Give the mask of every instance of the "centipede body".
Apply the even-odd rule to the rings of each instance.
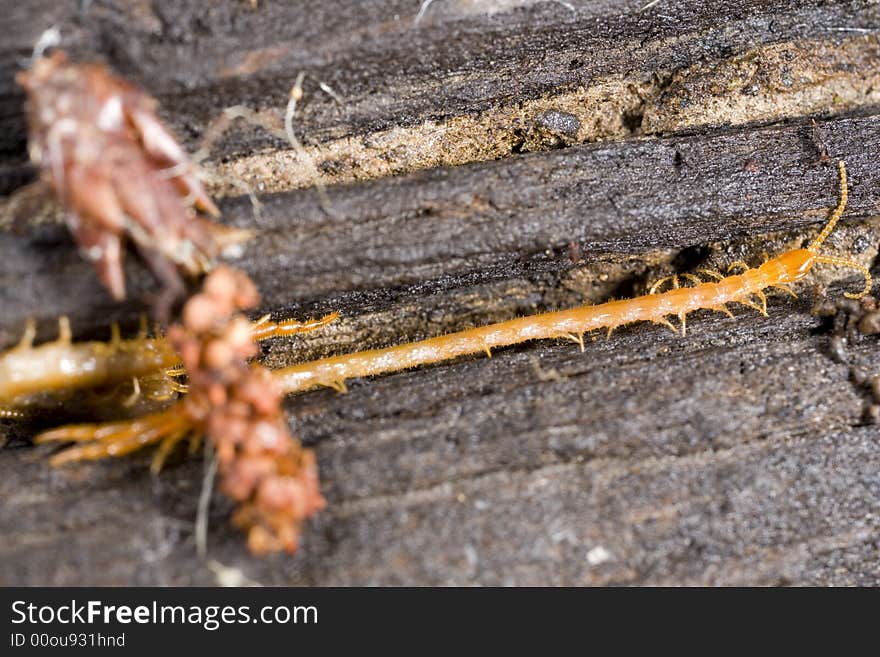
[[[854,299],[869,293],[872,284],[870,273],[864,265],[853,260],[817,254],[818,250],[833,230],[845,210],[848,197],[845,163],[839,162],[840,200],[823,229],[807,248],[787,251],[752,269],[741,263],[735,263],[747,269],[743,273],[727,276],[709,270],[704,273],[716,280],[704,281],[690,273],[682,276],[697,285],[680,288],[678,277],[671,277],[674,288],[662,293],[651,293],[635,298],[529,316],[392,347],[327,358],[285,368],[275,373],[285,391],[291,393],[322,386],[343,390],[347,379],[385,373],[484,352],[490,355],[492,349],[540,339],[567,338],[583,347],[583,334],[602,328],[610,334],[615,328],[636,322],[653,322],[674,328],[667,317],[677,317],[684,335],[687,314],[703,308],[728,313],[728,303],[744,304],[766,315],[766,298],[764,291],[770,288],[780,288],[791,294],[787,286],[804,278],[815,264],[822,263],[853,268],[865,275],[866,285],[860,294],[846,294]]]

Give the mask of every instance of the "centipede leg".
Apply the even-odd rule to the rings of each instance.
[[[203,438],[202,435],[196,432],[190,432],[189,439],[188,453],[191,457],[196,454],[201,446]]]
[[[649,294],[654,294],[658,293],[659,288],[667,282],[672,280],[674,276],[667,276],[659,279],[652,284],[649,289]]]
[[[760,290],[758,290],[753,293],[760,299],[761,303],[761,314],[766,317],[767,315],[767,302],[766,295]]]
[[[739,299],[732,302],[734,303],[738,303],[746,306],[757,311],[763,315],[763,316],[767,316],[765,310],[760,306],[754,302],[747,299]]]
[[[677,328],[668,320],[665,317],[663,318],[651,320],[652,322],[668,328],[677,335],[679,332]]]
[[[185,438],[188,432],[188,428],[184,428],[176,432],[171,433],[164,437],[157,448],[151,463],[150,469],[153,474],[159,474],[167,458],[173,449],[179,442]]]
[[[181,406],[176,406],[164,412],[146,416],[134,421],[68,426],[43,433],[34,440],[37,444],[52,442],[77,442],[82,444],[75,447],[70,447],[54,455],[50,460],[50,465],[57,466],[72,462],[84,460],[96,460],[110,456],[122,456],[152,444],[161,443],[168,437],[185,435],[191,428],[190,420]]]
[[[797,294],[786,285],[784,284],[780,284],[776,285],[770,285],[771,288],[785,292],[793,298],[796,299],[798,298]]]
[[[583,353],[585,350],[583,334],[578,335],[570,333],[562,334],[560,337],[571,341],[578,345],[581,353]]]
[[[705,275],[713,279],[718,281],[723,280],[724,276],[719,272],[708,269],[702,268],[697,270],[697,272]]]
[[[72,343],[72,331],[69,319],[66,315],[63,315],[58,318],[59,331],[57,341],[58,343],[68,345]]]
[[[34,318],[28,318],[26,321],[25,328],[22,337],[14,349],[21,350],[26,350],[32,348],[36,335],[36,324]]]
[[[720,304],[722,305],[712,308],[712,310],[725,314],[731,318],[735,318],[733,314],[725,304]]]
[[[121,333],[119,325],[117,322],[113,322],[110,328],[111,332],[111,336],[109,346],[115,351],[121,347],[122,343]]]
[[[122,401],[122,406],[125,408],[129,408],[133,406],[141,396],[141,390],[140,383],[137,377],[133,377],[132,382],[133,388],[132,392],[126,399]]]
[[[42,433],[33,440],[37,444],[42,444],[50,442],[83,442],[98,441],[132,426],[132,422],[115,422],[117,423],[68,425]]]
[[[340,380],[341,381],[336,381],[326,384],[331,388],[335,390],[339,393],[344,394],[348,392],[347,386],[346,386],[345,382]]]

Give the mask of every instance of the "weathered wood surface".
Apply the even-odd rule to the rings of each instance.
[[[855,67],[875,52],[879,11],[870,3],[663,2],[647,12],[615,3],[506,3],[490,16],[468,11],[469,3],[436,1],[424,23],[411,27],[418,3],[315,4],[299,22],[278,2],[248,10],[246,3],[136,3],[126,11],[95,1],[87,14],[52,2],[6,12],[15,26],[0,46],[6,82],[39,33],[54,22],[68,28],[74,52],[103,57],[161,98],[167,118],[193,141],[219,108],[241,102],[257,108],[279,108],[297,71],[305,68],[345,96],[344,108],[314,90],[299,126],[320,162],[345,152],[362,167],[338,179],[377,178],[328,188],[334,216],[326,215],[311,188],[266,194],[259,224],[245,198],[223,200],[224,221],[260,230],[239,262],[264,293],[264,311],[305,316],[339,308],[343,320],[306,340],[268,346],[266,359],[273,367],[305,358],[413,339],[525,313],[637,293],[661,274],[745,258],[754,262],[800,242],[837,201],[835,159],[848,161],[851,209],[827,247],[873,264],[880,235],[880,115],[874,107],[871,65]],[[264,584],[880,583],[877,510],[880,499],[880,430],[864,419],[871,393],[850,382],[851,365],[876,373],[880,362],[876,337],[852,335],[843,359],[832,354],[830,323],[809,314],[818,291],[806,284],[801,300],[774,299],[768,319],[741,308],[737,321],[706,313],[691,317],[687,338],[650,326],[633,327],[588,344],[585,355],[569,344],[537,343],[455,363],[354,383],[346,396],[324,390],[291,398],[287,405],[295,432],[317,449],[329,509],[311,524],[297,556],[252,559],[227,521],[229,506],[216,496],[211,516],[210,557]],[[191,528],[203,470],[199,458],[150,478],[146,456],[51,471],[44,463],[46,452],[17,441],[0,453],[2,584],[211,584],[218,578],[195,554]],[[101,335],[113,319],[133,327],[152,280],[132,262],[132,301],[120,307],[111,304],[59,225],[42,225],[0,234],[0,346],[14,343],[27,316],[36,316],[46,337],[57,314],[70,313],[78,335]],[[635,108],[624,102],[616,119],[545,152],[518,154],[547,147],[526,123],[485,130],[476,148],[441,159],[462,166],[438,169],[415,155],[395,178],[364,165],[345,137],[369,138],[399,126],[401,142],[424,154],[419,125],[469,116],[474,131],[504,116],[502,109],[538,99],[570,112],[572,90],[598,79],[651,80],[658,70],[665,76]],[[804,85],[831,95],[796,95],[757,74],[757,92],[743,94],[737,58],[763,45],[792,49],[825,40],[838,44],[829,57],[840,70]],[[221,142],[214,162],[277,157],[283,146],[259,129],[242,127]],[[3,181],[24,180],[19,106],[3,100]],[[824,269],[813,278],[839,297],[849,273]],[[507,138],[521,129],[505,157],[484,145]],[[230,67],[260,61],[260,70],[229,76]],[[737,104],[741,96],[779,101],[776,106]],[[709,95],[703,112],[684,116],[683,109]],[[287,189],[303,182],[293,176],[266,189]],[[255,35],[270,55],[249,56]],[[820,114],[814,131],[806,114]]]

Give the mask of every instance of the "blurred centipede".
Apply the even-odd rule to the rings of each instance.
[[[177,374],[180,357],[163,336],[148,337],[145,324],[134,338],[122,339],[118,326],[114,325],[110,342],[90,341],[73,342],[69,319],[62,316],[59,320],[59,334],[56,340],[35,346],[36,326],[31,320],[27,323],[23,336],[17,345],[0,355],[0,418],[12,418],[23,417],[29,409],[57,401],[56,396],[74,391],[119,385],[134,381],[136,389],[140,387],[139,381],[153,377]],[[267,314],[251,324],[252,338],[257,341],[282,336],[291,336],[319,328],[335,320],[339,315],[332,313],[319,319],[302,322],[291,319],[275,322]]]

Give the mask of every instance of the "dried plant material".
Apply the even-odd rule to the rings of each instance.
[[[85,257],[93,263],[101,279],[116,300],[126,297],[123,268],[124,240],[130,240],[164,287],[155,306],[158,318],[167,319],[172,304],[185,290],[177,268],[192,276],[206,271],[223,248],[244,240],[248,233],[221,227],[197,215],[197,210],[216,217],[219,212],[199,181],[196,168],[175,137],[164,126],[156,115],[156,100],[99,64],[72,64],[60,50],[50,55],[36,59],[31,69],[18,74],[16,80],[27,92],[26,111],[29,129],[29,152],[43,179],[66,210],[67,223]]]

